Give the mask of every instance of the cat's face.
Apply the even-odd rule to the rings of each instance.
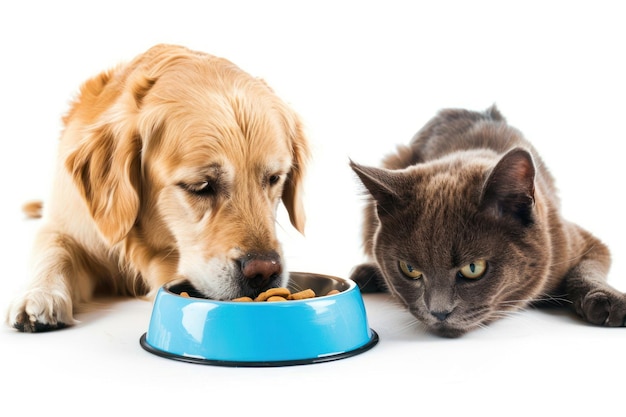
[[[547,232],[542,224],[541,204],[534,201],[534,168],[530,155],[523,150],[497,163],[497,156],[484,152],[450,156],[445,159],[397,171],[364,167],[353,164],[353,168],[371,194],[376,204],[378,227],[374,237],[373,255],[390,292],[407,307],[410,312],[433,332],[446,337],[456,337],[505,315],[507,311],[522,307],[535,297],[539,282],[546,277],[549,260]]]

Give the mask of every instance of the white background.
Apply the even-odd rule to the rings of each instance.
[[[26,221],[19,208],[24,201],[47,197],[62,116],[82,81],[106,68],[131,58],[157,43],[176,43],[226,57],[253,75],[262,77],[303,117],[314,152],[307,179],[306,202],[308,220],[305,237],[299,236],[282,216],[279,228],[291,269],[346,277],[363,258],[360,245],[362,190],[348,166],[348,160],[375,165],[398,144],[404,143],[441,108],[458,106],[480,111],[495,103],[511,124],[519,128],[535,145],[556,178],[565,216],[589,229],[609,245],[615,258],[608,282],[625,292],[623,189],[626,98],[625,14],[619,1],[508,2],[288,1],[179,1],[5,2],[0,5],[0,164],[2,285],[0,304],[3,310],[28,279],[28,256],[38,221]],[[425,334],[406,313],[383,295],[365,298],[371,327],[382,337],[377,347],[361,355],[332,363],[273,369],[236,369],[183,364],[149,355],[137,343],[147,326],[151,305],[140,300],[118,300],[79,317],[81,324],[69,330],[36,335],[20,334],[5,326],[0,331],[0,415],[35,415],[47,411],[66,415],[195,414],[305,414],[337,414],[340,403],[350,415],[379,412],[388,415],[579,415],[623,412],[626,330],[590,327],[566,311],[524,311],[455,341]]]

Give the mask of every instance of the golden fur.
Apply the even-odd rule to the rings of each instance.
[[[8,324],[24,332],[48,330],[75,323],[73,313],[99,289],[134,295],[150,293],[172,279],[187,279],[207,297],[223,299],[256,294],[266,287],[286,284],[287,275],[275,231],[276,210],[281,198],[296,229],[303,233],[305,220],[301,196],[304,168],[310,151],[298,116],[261,80],[252,77],[225,59],[171,45],[157,45],[127,64],[102,73],[84,83],[64,120],[65,127],[59,145],[58,166],[50,201],[45,204],[44,222],[34,248],[34,276],[26,292],[14,301],[8,313]],[[36,214],[37,205],[27,205],[31,214]]]

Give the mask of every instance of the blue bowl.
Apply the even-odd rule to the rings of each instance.
[[[308,288],[313,289],[318,296],[314,298],[279,302],[247,302],[219,301],[196,297],[186,297],[179,295],[182,290],[194,294],[186,283],[168,284],[160,288],[156,296],[148,330],[140,339],[141,346],[147,351],[166,358],[195,363],[228,366],[248,366],[252,367],[298,365],[331,361],[356,355],[372,348],[379,341],[376,332],[369,328],[365,309],[359,288],[353,281],[324,275],[291,272],[288,287],[294,292]],[[332,290],[339,290],[335,295],[326,295]]]

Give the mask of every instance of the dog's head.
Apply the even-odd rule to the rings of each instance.
[[[109,101],[99,114],[80,113],[80,105],[67,118],[83,119],[83,124],[91,126],[85,138],[67,158],[66,163],[84,197],[93,219],[104,238],[112,245],[123,245],[126,256],[146,265],[139,268],[148,284],[154,287],[163,283],[164,277],[150,277],[151,262],[159,262],[158,256],[176,260],[178,278],[186,278],[205,296],[222,299],[255,294],[268,287],[285,285],[287,276],[275,230],[276,209],[281,199],[295,228],[303,233],[305,220],[301,194],[304,170],[309,150],[299,117],[262,81],[250,76],[226,60],[177,47],[158,46],[126,66],[91,81],[97,87],[107,83],[98,96]],[[89,84],[81,92],[83,97],[88,97]]]

